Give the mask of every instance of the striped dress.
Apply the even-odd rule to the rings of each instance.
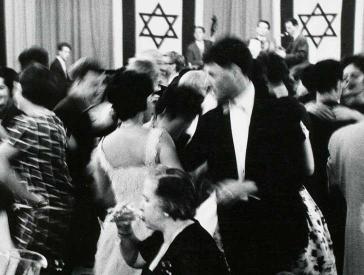
[[[9,136],[8,143],[17,149],[20,153],[11,161],[11,165],[18,174],[21,180],[27,187],[29,191],[42,195],[48,200],[49,206],[36,210],[26,206],[27,202],[21,201],[15,201],[22,206],[14,209],[11,220],[12,236],[16,247],[33,250],[39,252],[49,259],[59,259],[63,258],[66,240],[68,236],[68,232],[73,205],[73,200],[71,180],[66,162],[66,134],[62,122],[55,114],[36,117],[30,117],[25,115],[21,115],[14,118],[8,128]]]

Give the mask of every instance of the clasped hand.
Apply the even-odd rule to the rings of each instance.
[[[122,206],[121,205],[120,209],[116,210],[113,215],[113,217],[111,221],[115,222],[117,227],[119,236],[121,236],[130,235],[132,232],[132,228],[131,223],[132,225],[133,220],[135,220],[136,216],[132,207],[126,204]]]

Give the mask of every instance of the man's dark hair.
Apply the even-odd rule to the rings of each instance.
[[[294,18],[290,18],[286,20],[285,23],[285,24],[289,22],[291,22],[293,26],[298,26],[298,21]]]
[[[57,44],[57,50],[60,51],[64,48],[62,47],[68,47],[71,51],[72,49],[72,48],[70,44],[66,42],[61,42]]]
[[[342,79],[342,70],[340,62],[332,59],[328,59],[326,60],[320,61],[315,64],[313,68],[313,73],[315,80],[315,88],[318,93],[324,93],[328,92],[332,89],[336,89],[337,86],[337,82]]]
[[[315,81],[315,77],[314,66],[313,64],[309,64],[309,65],[303,68],[299,77],[304,87],[310,92],[315,92],[316,88]]]
[[[33,63],[39,63],[48,68],[49,66],[49,58],[48,53],[44,48],[37,46],[33,46],[30,48],[26,49],[19,54],[18,60],[21,66],[21,70],[23,70],[28,66]]]
[[[26,68],[20,75],[20,83],[22,87],[22,96],[30,101],[35,104],[45,107],[49,109],[53,109],[56,103],[58,91],[57,86],[55,82],[52,74],[49,69],[42,65],[38,63],[34,63],[26,67]]]
[[[259,25],[259,23],[264,23],[268,26],[268,30],[270,30],[270,26],[271,27],[269,22],[266,20],[261,19],[259,20],[257,25]]]
[[[195,26],[194,29],[201,29],[203,32],[204,34],[206,32],[205,28],[202,26]]]
[[[234,37],[227,37],[215,42],[209,50],[205,54],[203,58],[204,63],[215,63],[222,67],[227,67],[235,63],[241,70],[243,74],[251,78],[251,74],[253,69],[253,59],[250,51],[247,46],[243,41],[238,38]]]
[[[69,72],[69,74],[72,80],[74,80],[79,79],[79,80],[83,79],[88,72],[91,71],[99,73],[105,72],[104,71],[101,65],[97,60],[92,58],[86,57],[87,58],[82,58],[75,62],[72,66]]]

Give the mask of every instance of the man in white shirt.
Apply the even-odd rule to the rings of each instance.
[[[56,57],[52,63],[50,67],[50,70],[53,74],[54,75],[61,93],[60,95],[60,99],[64,98],[70,85],[70,81],[67,70],[67,66],[66,63],[70,56],[72,48],[69,43],[63,42],[62,42],[57,45],[58,53]]]
[[[200,26],[196,26],[194,31],[194,35],[195,41],[188,46],[186,53],[186,57],[188,65],[193,68],[201,68],[203,64],[202,59],[204,52],[205,52],[211,47],[212,43],[210,40],[206,40],[204,39],[205,33],[205,28]]]
[[[204,70],[209,74],[218,103],[218,107],[206,113],[200,119],[194,136],[180,156],[186,171],[193,171],[202,165],[206,165],[206,180],[211,184],[202,184],[202,200],[209,196],[212,190],[216,191],[218,205],[217,210],[218,226],[225,255],[232,274],[275,274],[290,268],[292,257],[297,256],[296,251],[301,251],[307,240],[307,233],[301,224],[306,224],[305,213],[301,211],[302,200],[298,195],[298,187],[294,187],[286,156],[291,154],[278,135],[275,121],[279,121],[280,111],[276,107],[279,100],[266,97],[266,87],[255,80],[254,61],[248,48],[240,39],[228,37],[216,42],[204,56]],[[282,124],[280,130],[284,132],[289,126]],[[249,192],[257,188],[258,192],[254,195]],[[232,201],[226,200],[230,193]]]

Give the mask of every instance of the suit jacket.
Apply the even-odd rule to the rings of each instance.
[[[244,178],[255,181],[259,190],[257,195],[261,200],[251,200],[247,202],[238,202],[228,205],[218,205],[218,211],[219,227],[226,257],[233,274],[274,274],[279,271],[288,270],[292,260],[307,243],[307,230],[304,205],[297,192],[301,186],[300,156],[295,154],[302,143],[303,138],[299,123],[300,119],[289,99],[279,100],[259,97],[260,92],[256,90],[256,95],[249,130]],[[208,165],[208,176],[213,183],[229,178],[237,179],[238,175],[229,113],[224,112],[223,107],[219,107],[207,113],[200,119],[195,135],[187,147],[181,158],[186,170],[192,170],[206,160]]]
[[[71,83],[71,82],[68,76],[64,71],[60,62],[57,58],[55,58],[50,67],[50,71],[51,71],[54,77],[60,92],[59,101],[65,97],[67,93],[67,91]]]
[[[350,121],[343,121],[327,120],[309,112],[310,120],[310,140],[312,148],[314,158],[315,162],[315,169],[314,173],[310,178],[310,183],[307,187],[311,196],[313,197],[316,203],[324,214],[327,220],[326,211],[330,209],[328,209],[328,199],[327,176],[327,159],[329,155],[328,148],[329,139],[334,132],[340,128],[354,122]]]
[[[195,41],[188,46],[186,53],[186,58],[188,63],[192,65],[203,66],[202,57],[200,50],[197,45]],[[212,42],[208,40],[204,40],[204,44],[205,48],[204,50],[205,52],[212,46]]]
[[[327,164],[330,187],[339,187],[346,200],[347,206],[345,236],[344,267],[343,275],[355,274],[364,274],[364,264],[363,260],[364,254],[364,236],[362,230],[363,222],[364,174],[364,164],[363,160],[364,152],[364,123],[360,122],[340,129],[333,134],[329,142],[329,152],[330,156]]]
[[[286,52],[287,54],[285,58],[287,64],[289,68],[290,68],[299,64],[306,63],[308,63],[308,59],[309,47],[307,40],[303,35],[300,35],[288,45]]]

